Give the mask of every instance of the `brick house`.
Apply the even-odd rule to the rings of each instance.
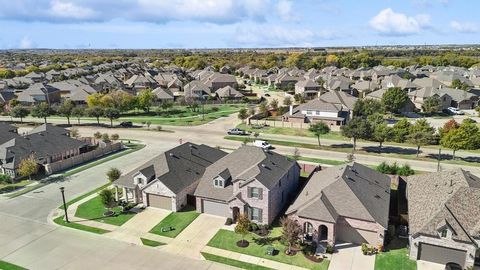
[[[123,200],[138,203],[142,203],[146,206],[167,209],[175,212],[180,210],[188,204],[194,205],[195,201],[192,196],[198,184],[200,178],[207,167],[227,154],[223,151],[204,145],[198,145],[187,142],[158,155],[144,164],[129,172],[121,176],[118,180],[113,183],[116,188],[118,197],[118,187],[123,189]]]
[[[297,162],[274,152],[251,146],[243,146],[220,159],[206,169],[195,192],[197,212],[232,218],[235,222],[239,214],[246,214],[251,221],[261,224],[270,224],[276,218],[298,187],[298,181],[300,173],[300,168]]]
[[[407,179],[407,193],[409,226],[410,258],[444,264],[451,262],[457,263],[463,268],[468,268],[475,264],[480,265],[480,179],[472,174],[461,169],[410,176]]]
[[[365,166],[355,163],[337,166],[318,171],[313,174],[304,188],[286,212],[288,216],[299,222],[303,228],[303,238],[306,240],[333,245],[343,242],[358,244],[367,243],[373,245],[383,245],[385,233],[388,227],[388,223],[390,199],[390,178],[387,176]]]

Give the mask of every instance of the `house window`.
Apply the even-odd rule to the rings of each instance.
[[[441,236],[442,238],[446,238],[448,233],[447,229],[443,229],[441,232]]]
[[[224,181],[220,179],[215,179],[214,182],[214,186],[217,187],[223,188],[224,186]]]
[[[251,198],[255,198],[259,199],[260,198],[260,194],[261,192],[259,188],[253,187],[250,190],[250,196]]]
[[[249,207],[249,219],[253,221],[262,222],[262,209],[256,208],[251,207],[250,209]]]

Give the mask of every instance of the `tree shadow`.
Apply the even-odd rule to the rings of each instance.
[[[348,143],[345,143],[341,144],[333,144],[329,146],[332,148],[336,148],[340,149],[341,148],[353,148],[353,144]]]
[[[405,148],[390,146],[386,146],[381,148],[378,146],[366,146],[361,148],[363,149],[363,150],[370,153],[384,153],[408,155],[413,155],[417,153],[416,149],[409,148]]]

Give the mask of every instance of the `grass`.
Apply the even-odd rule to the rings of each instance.
[[[0,260],[0,269],[3,270],[27,270],[27,269],[14,264],[10,263]]]
[[[174,238],[179,234],[191,223],[199,216],[195,209],[188,208],[179,212],[173,212],[166,217],[159,223],[151,229],[150,233],[152,233],[163,236]],[[162,227],[174,227],[174,230],[166,232],[162,232]]]
[[[232,266],[243,269],[250,270],[274,270],[274,269],[258,265],[240,261],[216,255],[203,252],[201,252],[201,253],[205,259],[211,261],[223,264]]]
[[[111,183],[109,182],[91,191],[77,197],[71,200],[66,203],[67,208],[71,205],[91,195],[95,193],[97,193],[111,185]],[[63,204],[62,206],[61,204],[60,209],[64,209]]]
[[[320,159],[318,158],[306,157],[301,156],[297,158],[297,160],[302,161],[317,163],[321,164],[337,166],[335,165],[342,165],[346,163],[345,161],[332,160],[326,159]],[[293,158],[293,156],[289,156],[287,157]]]
[[[143,244],[143,245],[152,247],[156,247],[164,245],[167,245],[164,243],[160,242],[144,238],[140,238]]]
[[[118,226],[122,225],[136,214],[131,212],[125,213],[122,212],[122,207],[118,206],[111,209],[113,211],[115,211],[116,215],[106,217],[102,215],[107,211],[102,203],[99,195],[79,205],[76,211],[75,216],[81,218],[109,224]]]
[[[240,124],[236,127],[238,128],[253,132],[263,133],[270,134],[276,134],[280,135],[295,136],[308,137],[317,138],[314,134],[307,129],[296,128],[282,127],[266,127],[259,129],[255,129],[245,124]],[[340,132],[336,131],[331,131],[328,133],[320,136],[320,139],[326,139],[346,141],[350,141],[350,139],[342,136]],[[263,123],[260,119],[258,123]]]
[[[386,247],[388,251],[377,254],[375,260],[375,270],[417,270],[417,264],[415,260],[411,260],[408,256],[408,249],[406,248],[407,240],[403,239],[393,239],[390,244]]]
[[[53,220],[56,224],[67,227],[84,231],[97,234],[102,234],[110,232],[110,231],[99,228],[87,226],[85,225],[73,222],[67,223],[68,222],[64,221],[64,217],[63,215],[59,217],[58,217]]]
[[[5,193],[11,192],[16,190],[19,189],[23,188],[28,185],[34,182],[35,181],[29,180],[23,180],[21,181],[16,183],[8,184],[4,184],[0,183],[0,194]]]
[[[227,230],[221,230],[212,238],[208,244],[208,246],[227,250],[262,258],[280,262],[283,263],[297,266],[315,270],[324,270],[328,269],[329,261],[325,260],[320,263],[315,263],[309,260],[300,252],[293,256],[287,256],[284,251],[286,247],[278,241],[278,235],[280,232],[280,228],[277,228],[268,238],[270,243],[256,243],[255,240],[259,240],[262,238],[250,233],[244,239],[249,241],[250,245],[246,248],[237,247],[236,243],[242,239],[241,235],[235,233]],[[278,254],[271,256],[265,254],[267,245],[273,246],[278,252]]]

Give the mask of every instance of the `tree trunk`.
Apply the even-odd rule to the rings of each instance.
[[[453,149],[452,160],[455,160],[455,155],[456,151],[457,150]]]
[[[97,117],[97,124],[101,124],[99,122],[99,117]]]
[[[417,146],[416,158],[417,157],[419,157],[420,150],[420,146]]]
[[[67,122],[69,126],[70,124],[70,117],[67,117]]]
[[[80,123],[80,118],[77,119],[78,123],[79,125]]]
[[[356,148],[356,139],[354,136],[353,141],[353,152],[355,152]]]
[[[23,122],[23,117],[20,117],[21,121],[22,124]]]
[[[382,150],[383,142],[379,142],[379,146],[380,152]]]
[[[321,146],[320,138],[319,134],[317,137],[319,147],[320,146]]]
[[[44,117],[44,123],[47,124],[47,117]]]
[[[113,119],[110,119],[111,123],[111,126],[109,127],[113,127]]]

